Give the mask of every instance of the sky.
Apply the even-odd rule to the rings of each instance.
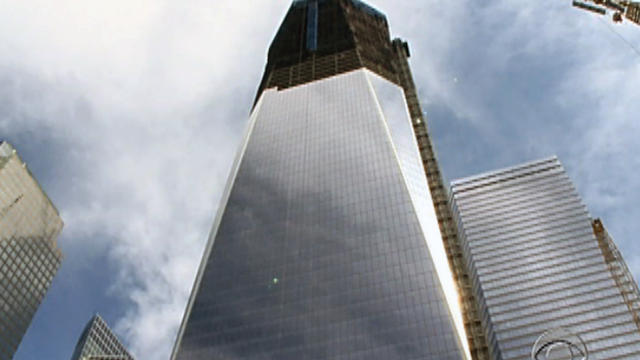
[[[268,46],[291,2],[287,1],[137,0],[88,1],[0,0],[0,138],[12,143],[59,210],[66,225],[58,241],[65,258],[14,359],[69,359],[82,329],[94,313],[98,311],[137,358],[147,360],[168,359],[210,228],[264,67]],[[560,158],[593,217],[600,217],[620,248],[637,280],[640,276],[640,248],[633,235],[640,233],[640,179],[635,172],[640,163],[640,27],[628,23],[617,25],[605,18],[573,8],[569,0],[412,1],[373,0],[368,2],[388,15],[392,36],[407,39],[411,48],[410,62],[444,175],[450,180],[555,154]]]

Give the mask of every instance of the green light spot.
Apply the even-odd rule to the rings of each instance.
[[[274,277],[273,279],[273,283],[274,285],[278,283],[279,279],[278,281],[278,278]]]

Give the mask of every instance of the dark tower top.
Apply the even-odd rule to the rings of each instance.
[[[366,68],[403,88],[427,178],[448,257],[464,310],[463,317],[473,360],[486,360],[490,358],[486,339],[481,324],[477,302],[471,290],[470,277],[464,260],[456,226],[453,221],[446,188],[441,175],[408,62],[410,54],[408,44],[399,38],[391,40],[386,16],[372,7],[358,0],[294,0],[269,48],[268,58],[263,77],[257,92],[255,103],[265,89],[272,88],[284,89],[358,69]]]
[[[361,68],[366,68],[397,84],[402,85],[398,75],[399,68],[396,51],[400,49],[408,54],[408,45],[400,40],[391,41],[386,15],[358,0],[295,0],[291,6],[269,49],[267,65],[256,96],[256,102],[264,89],[275,87],[281,89],[306,83]]]

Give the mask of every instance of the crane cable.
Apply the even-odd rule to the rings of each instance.
[[[640,50],[632,43],[623,36],[611,26],[608,22],[604,20],[600,17],[597,17],[599,21],[603,23],[606,27],[616,35],[624,42],[640,57]]]

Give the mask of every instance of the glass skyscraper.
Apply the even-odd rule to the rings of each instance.
[[[6,142],[0,142],[0,360],[8,360],[12,358],[29,326],[31,321],[48,289],[62,259],[62,255],[56,244],[56,239],[62,228],[63,223],[56,209],[10,144]]]
[[[508,360],[551,359],[572,359],[569,352],[573,350],[573,359],[581,359],[587,352],[590,360],[640,359],[640,296],[637,286],[616,247],[599,220],[592,219],[559,161],[553,157],[452,182],[452,202],[461,242],[472,279],[472,286],[480,305],[483,325],[489,339],[492,359]],[[541,348],[533,349],[534,342],[545,334]],[[580,350],[582,341],[588,351]]]
[[[134,360],[134,359],[121,343],[102,318],[97,313],[89,322],[86,326],[77,344],[73,354],[71,360]]]
[[[216,359],[466,359],[483,349],[474,340],[473,321],[461,312],[460,301],[473,301],[473,295],[458,297],[465,267],[454,267],[453,274],[447,260],[453,253],[448,238],[456,235],[446,197],[407,62],[410,50],[404,41],[390,39],[386,16],[358,0],[294,0],[269,50],[266,68],[240,149],[202,260],[171,359],[185,360]],[[472,330],[467,337],[464,326]]]

